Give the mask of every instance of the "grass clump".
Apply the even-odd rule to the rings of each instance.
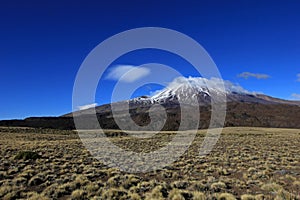
[[[204,193],[198,191],[194,191],[193,194],[193,200],[205,200],[206,198]]]
[[[13,190],[13,188],[12,187],[8,185],[4,185],[3,187],[3,184],[0,188],[0,198],[1,198]]]
[[[241,200],[256,200],[255,196],[249,194],[245,194],[241,196]]]
[[[211,190],[215,191],[216,192],[220,192],[220,191],[225,189],[226,188],[226,184],[223,182],[219,181],[219,182],[212,183],[211,186]]]
[[[34,176],[29,180],[28,185],[31,186],[36,186],[42,184],[44,181],[44,177],[41,175],[39,174]]]
[[[123,200],[127,199],[127,192],[122,188],[111,188],[107,190],[103,193],[102,198],[105,199],[114,199]]]
[[[81,189],[76,189],[78,190],[74,190],[71,195],[71,199],[74,200],[80,200],[83,199],[81,200],[85,199],[85,195],[86,195],[85,191]]]
[[[139,194],[135,193],[129,193],[128,195],[131,200],[141,200],[141,198]]]
[[[168,196],[170,198],[168,199],[175,200],[184,200],[184,197],[182,195],[180,190],[175,188],[171,190]]]
[[[49,198],[42,195],[43,194],[39,194],[36,192],[31,192],[27,193],[27,199],[30,200],[51,200]]]
[[[164,199],[163,195],[161,191],[163,189],[162,186],[158,185],[160,186],[157,186],[150,192],[146,194],[146,198],[144,199],[149,200],[153,200],[155,199],[160,200]]]
[[[232,194],[228,193],[221,193],[218,197],[217,199],[220,200],[236,200],[236,199]]]
[[[275,183],[266,183],[268,184],[264,184],[261,188],[263,190],[271,192],[280,192],[278,191],[282,190],[282,186],[279,185]]]

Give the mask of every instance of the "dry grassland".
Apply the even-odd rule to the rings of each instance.
[[[200,145],[205,135],[205,130],[199,131],[193,143],[187,152],[174,163],[160,170],[143,174],[133,174],[125,173],[113,168],[109,168],[100,161],[94,159],[84,147],[76,132],[41,129],[17,128],[4,128],[0,129],[1,160],[0,165],[0,199],[134,199],[168,199],[172,200],[191,199],[240,199],[244,200],[259,199],[300,199],[300,129],[241,128],[225,128],[216,146],[208,156],[202,157],[198,155]],[[139,152],[149,152],[165,145],[173,138],[174,132],[163,132],[149,139],[133,139],[122,132],[110,130],[107,134],[115,144],[123,148]]]

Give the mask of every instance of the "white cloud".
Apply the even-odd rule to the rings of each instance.
[[[297,76],[297,81],[300,82],[300,73],[298,73]]]
[[[109,71],[108,75],[104,78],[111,80],[126,82],[128,83],[133,82],[146,76],[149,74],[150,74],[150,69],[149,69],[145,67],[141,67],[129,65],[118,65],[116,66],[110,70]]]
[[[257,79],[266,79],[270,78],[270,76],[266,74],[252,73],[248,72],[244,72],[240,74],[238,74],[238,77],[245,78],[243,79],[248,79],[249,77],[253,77]]]
[[[97,103],[93,103],[91,104],[90,104],[79,106],[78,107],[79,110],[83,110],[95,107],[97,106]]]
[[[293,99],[298,100],[300,100],[300,94],[293,93],[292,95],[291,95]]]

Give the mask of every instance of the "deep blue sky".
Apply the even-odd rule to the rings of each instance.
[[[223,78],[239,84],[246,89],[252,91],[259,91],[272,96],[288,99],[292,99],[295,94],[300,94],[300,84],[297,80],[297,75],[300,71],[300,2],[296,0],[292,1],[258,0],[222,1],[154,1],[53,1],[2,1],[0,5],[0,92],[0,119],[22,118],[30,116],[47,116],[64,114],[72,110],[72,91],[76,73],[85,57],[94,47],[107,38],[119,32],[134,28],[150,26],[170,28],[184,33],[198,41],[209,53],[219,68]],[[188,75],[195,75],[192,71],[186,70],[185,63],[175,56],[159,51],[144,51],[133,53],[116,60],[115,64],[122,64],[139,65],[151,61],[170,65]],[[107,90],[96,95],[96,100],[98,104],[109,102],[109,93],[114,81],[106,81]],[[269,79],[257,79],[253,77],[248,79],[238,78],[237,74],[247,72],[270,75]]]

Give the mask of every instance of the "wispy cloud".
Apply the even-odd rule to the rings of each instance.
[[[79,106],[78,107],[79,110],[83,110],[95,107],[97,106],[97,103],[93,103],[91,104],[90,104]]]
[[[270,76],[266,74],[253,73],[249,72],[244,72],[240,74],[238,74],[238,77],[244,78],[245,79],[249,79],[247,78],[252,77],[258,79],[266,79],[270,78]]]
[[[300,94],[293,93],[292,95],[291,95],[293,99],[298,100],[300,100]]]
[[[149,69],[145,67],[141,67],[129,65],[117,65],[109,71],[108,75],[104,78],[111,80],[121,81],[130,83],[142,78],[150,74],[150,69]]]
[[[300,73],[298,73],[297,76],[297,81],[300,82]]]

